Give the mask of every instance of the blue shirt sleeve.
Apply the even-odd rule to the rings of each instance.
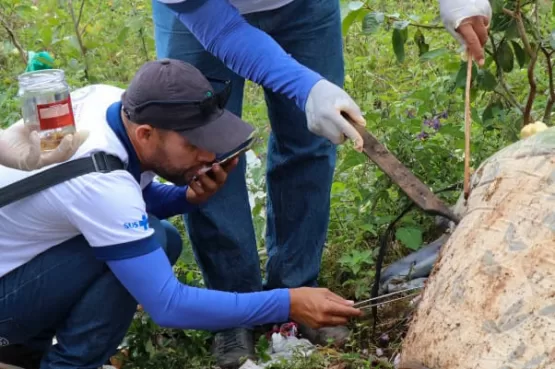
[[[324,77],[302,65],[289,55],[266,33],[250,25],[239,12],[228,0],[183,0],[185,1],[165,5],[169,7],[183,24],[193,33],[206,50],[224,62],[224,64],[239,75],[294,100],[297,106],[304,112],[309,92],[316,83]],[[157,0],[164,4],[165,0]]]
[[[178,281],[162,248],[156,245],[155,250],[143,255],[119,260],[108,260],[107,264],[118,279],[158,325],[170,328],[216,331],[237,327],[251,327],[257,325],[287,321],[289,313],[290,303],[289,291],[285,289],[248,293],[232,293],[198,288],[185,285]],[[152,236],[151,242],[156,242]]]
[[[152,181],[143,191],[143,196],[146,206],[146,211],[160,219],[166,219],[175,215],[178,215],[189,212],[197,208],[197,206],[188,202],[186,196],[187,186],[180,186],[170,185]]]

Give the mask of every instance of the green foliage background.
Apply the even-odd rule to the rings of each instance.
[[[459,44],[441,27],[438,2],[377,0],[373,1],[342,1],[346,67],[346,89],[360,105],[368,122],[368,128],[406,165],[434,191],[460,181],[463,176],[465,63],[461,60]],[[17,91],[17,77],[25,68],[25,51],[49,51],[55,58],[56,67],[65,69],[71,87],[76,88],[93,83],[108,83],[124,88],[142,62],[155,58],[150,0],[42,0],[36,1],[0,0],[0,127],[20,119]],[[540,120],[549,123],[554,98],[551,63],[555,39],[550,22],[555,10],[551,1],[491,0],[494,11],[485,67],[473,70],[472,109],[472,166],[476,167],[483,159],[517,139],[522,123]],[[360,299],[368,297],[373,277],[378,237],[408,202],[406,198],[386,176],[347,144],[339,147],[339,158],[333,185],[331,221],[322,266],[321,283],[346,297]],[[159,329],[145,314],[139,313],[128,335],[130,359],[126,367],[206,367],[210,360],[208,356],[209,333]],[[372,342],[365,333],[366,326],[364,322],[352,326],[356,333],[346,353],[297,360],[284,367],[324,368],[339,360],[352,367],[373,368]],[[434,237],[433,219],[414,210],[397,225],[395,245],[388,254],[388,262],[401,257]],[[248,82],[243,118],[255,124],[260,134],[267,137],[269,129],[261,88]],[[176,269],[182,281],[199,286],[204,285],[185,236],[185,251]],[[259,196],[253,211],[262,268],[265,261],[264,238],[264,196]],[[253,171],[253,192],[264,191],[264,165]],[[264,164],[265,143],[254,149]],[[458,193],[445,195],[445,201],[454,202]],[[184,230],[180,219],[175,217],[174,222]]]

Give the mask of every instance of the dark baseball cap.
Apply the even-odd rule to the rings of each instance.
[[[229,81],[215,80],[224,86],[221,91],[216,92],[207,78],[196,68],[190,64],[179,60],[171,59],[162,59],[145,63],[137,72],[122,97],[122,103],[124,112],[130,121],[139,124],[148,124],[154,127],[179,132],[197,147],[216,153],[227,153],[246,141],[254,133],[254,128],[229,111],[224,108],[231,92],[231,85]]]

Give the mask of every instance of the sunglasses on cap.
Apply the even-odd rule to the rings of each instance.
[[[223,80],[212,78],[207,78],[208,81],[224,84],[223,90],[213,93],[208,91],[205,98],[201,100],[150,100],[136,106],[134,110],[137,113],[151,105],[160,105],[175,106],[179,105],[184,106],[190,106],[198,109],[200,116],[210,116],[219,110],[223,110],[231,94],[232,81],[228,80]],[[127,119],[133,121],[131,115],[127,109],[124,106],[122,109]]]

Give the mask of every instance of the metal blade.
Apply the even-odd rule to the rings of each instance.
[[[372,161],[399,186],[412,201],[422,209],[430,214],[443,216],[458,224],[459,220],[457,216],[421,181],[378,141],[377,138],[370,133],[363,127],[353,122],[347,114],[342,113],[345,118],[354,126],[364,140],[363,152]]]

